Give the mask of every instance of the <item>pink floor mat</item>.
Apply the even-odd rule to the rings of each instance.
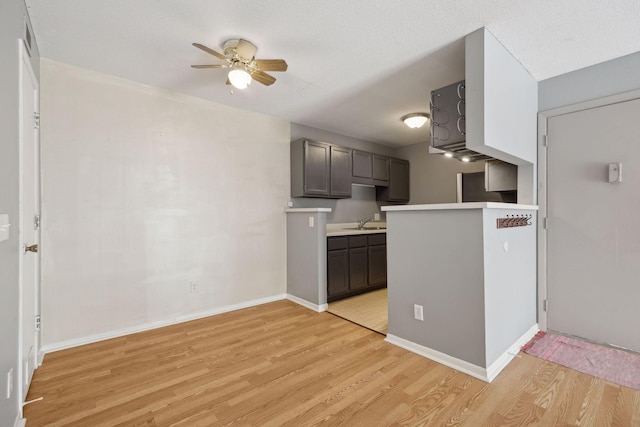
[[[551,333],[539,333],[536,337],[522,348],[526,353],[605,380],[634,389],[640,390],[640,354],[630,352],[591,343],[581,340]]]

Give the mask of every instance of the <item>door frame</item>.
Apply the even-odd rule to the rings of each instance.
[[[23,116],[23,99],[22,86],[24,77],[28,75],[34,83],[35,94],[34,105],[35,113],[39,113],[39,82],[34,73],[30,60],[30,55],[23,39],[18,39],[19,72],[18,76],[19,92],[18,114],[19,132],[19,177],[18,208],[19,236],[18,240],[19,262],[19,336],[18,356],[19,362],[17,373],[18,381],[17,391],[19,398],[19,408],[21,416],[24,403],[24,378],[25,372],[23,348],[24,331],[26,327],[35,327],[34,323],[26,326],[23,319],[24,289],[23,254],[25,242],[23,229],[30,224],[23,224],[24,206],[23,196],[24,182],[24,140],[23,123],[34,119]],[[36,147],[34,152],[35,158],[34,170],[37,174],[37,178],[34,182],[34,191],[38,201],[38,207],[41,211],[40,154],[40,139],[39,129],[34,128],[34,140]],[[34,311],[36,315],[40,315],[41,278],[40,255],[38,251],[35,267],[36,280],[34,294]],[[33,347],[34,369],[41,365],[42,359],[40,355],[41,340],[39,331],[35,331]],[[37,229],[37,242],[40,247],[40,229]]]
[[[539,208],[538,221],[538,294],[537,298],[538,316],[538,326],[543,331],[547,331],[547,312],[545,303],[548,293],[548,267],[547,263],[548,227],[554,226],[546,220],[548,216],[547,193],[547,124],[549,119],[555,117],[580,111],[587,110],[636,99],[640,99],[640,90],[633,90],[627,92],[608,96],[539,112],[538,117],[538,204]]]

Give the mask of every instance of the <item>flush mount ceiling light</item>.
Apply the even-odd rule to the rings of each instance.
[[[228,77],[229,81],[235,88],[240,89],[244,89],[248,87],[252,80],[251,75],[243,67],[239,66],[235,66],[230,72],[229,70]]]
[[[429,119],[429,114],[420,112],[418,113],[413,113],[405,115],[401,119],[408,127],[414,129],[422,127]]]

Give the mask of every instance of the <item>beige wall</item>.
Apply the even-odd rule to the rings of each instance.
[[[42,265],[43,334],[45,350],[211,311],[260,299],[283,295],[286,289],[286,240],[284,208],[289,197],[289,122],[136,83],[47,60],[41,63],[42,159],[43,205]],[[190,282],[198,282],[199,293],[190,293]]]

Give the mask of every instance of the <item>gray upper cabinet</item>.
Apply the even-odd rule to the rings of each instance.
[[[353,169],[352,171],[354,179],[355,178],[373,179],[373,165],[372,161],[373,153],[365,152],[357,150],[353,150]]]
[[[360,184],[380,186],[387,186],[389,179],[389,158],[375,154],[357,150],[353,150],[353,183]]]
[[[351,198],[351,177],[352,173],[351,156],[351,150],[323,142],[302,139],[291,142],[291,197]]]
[[[408,203],[410,198],[410,165],[408,160],[389,158],[389,176],[388,187],[377,187],[377,200],[382,201],[397,203]]]
[[[333,198],[351,198],[352,171],[352,156],[351,149],[349,149],[337,146],[331,146],[330,155],[330,196]]]
[[[373,177],[374,181],[381,181],[384,183],[388,184],[389,178],[389,163],[390,159],[388,157],[375,154],[372,155],[373,173]]]
[[[312,197],[338,199],[351,197],[351,184],[372,185],[376,187],[376,200],[395,203],[407,203],[410,197],[409,184],[409,165],[408,161],[352,149],[329,143],[303,139],[292,141],[290,150],[291,162],[291,197]]]
[[[485,191],[492,192],[517,191],[517,166],[515,165],[498,160],[485,161]]]

